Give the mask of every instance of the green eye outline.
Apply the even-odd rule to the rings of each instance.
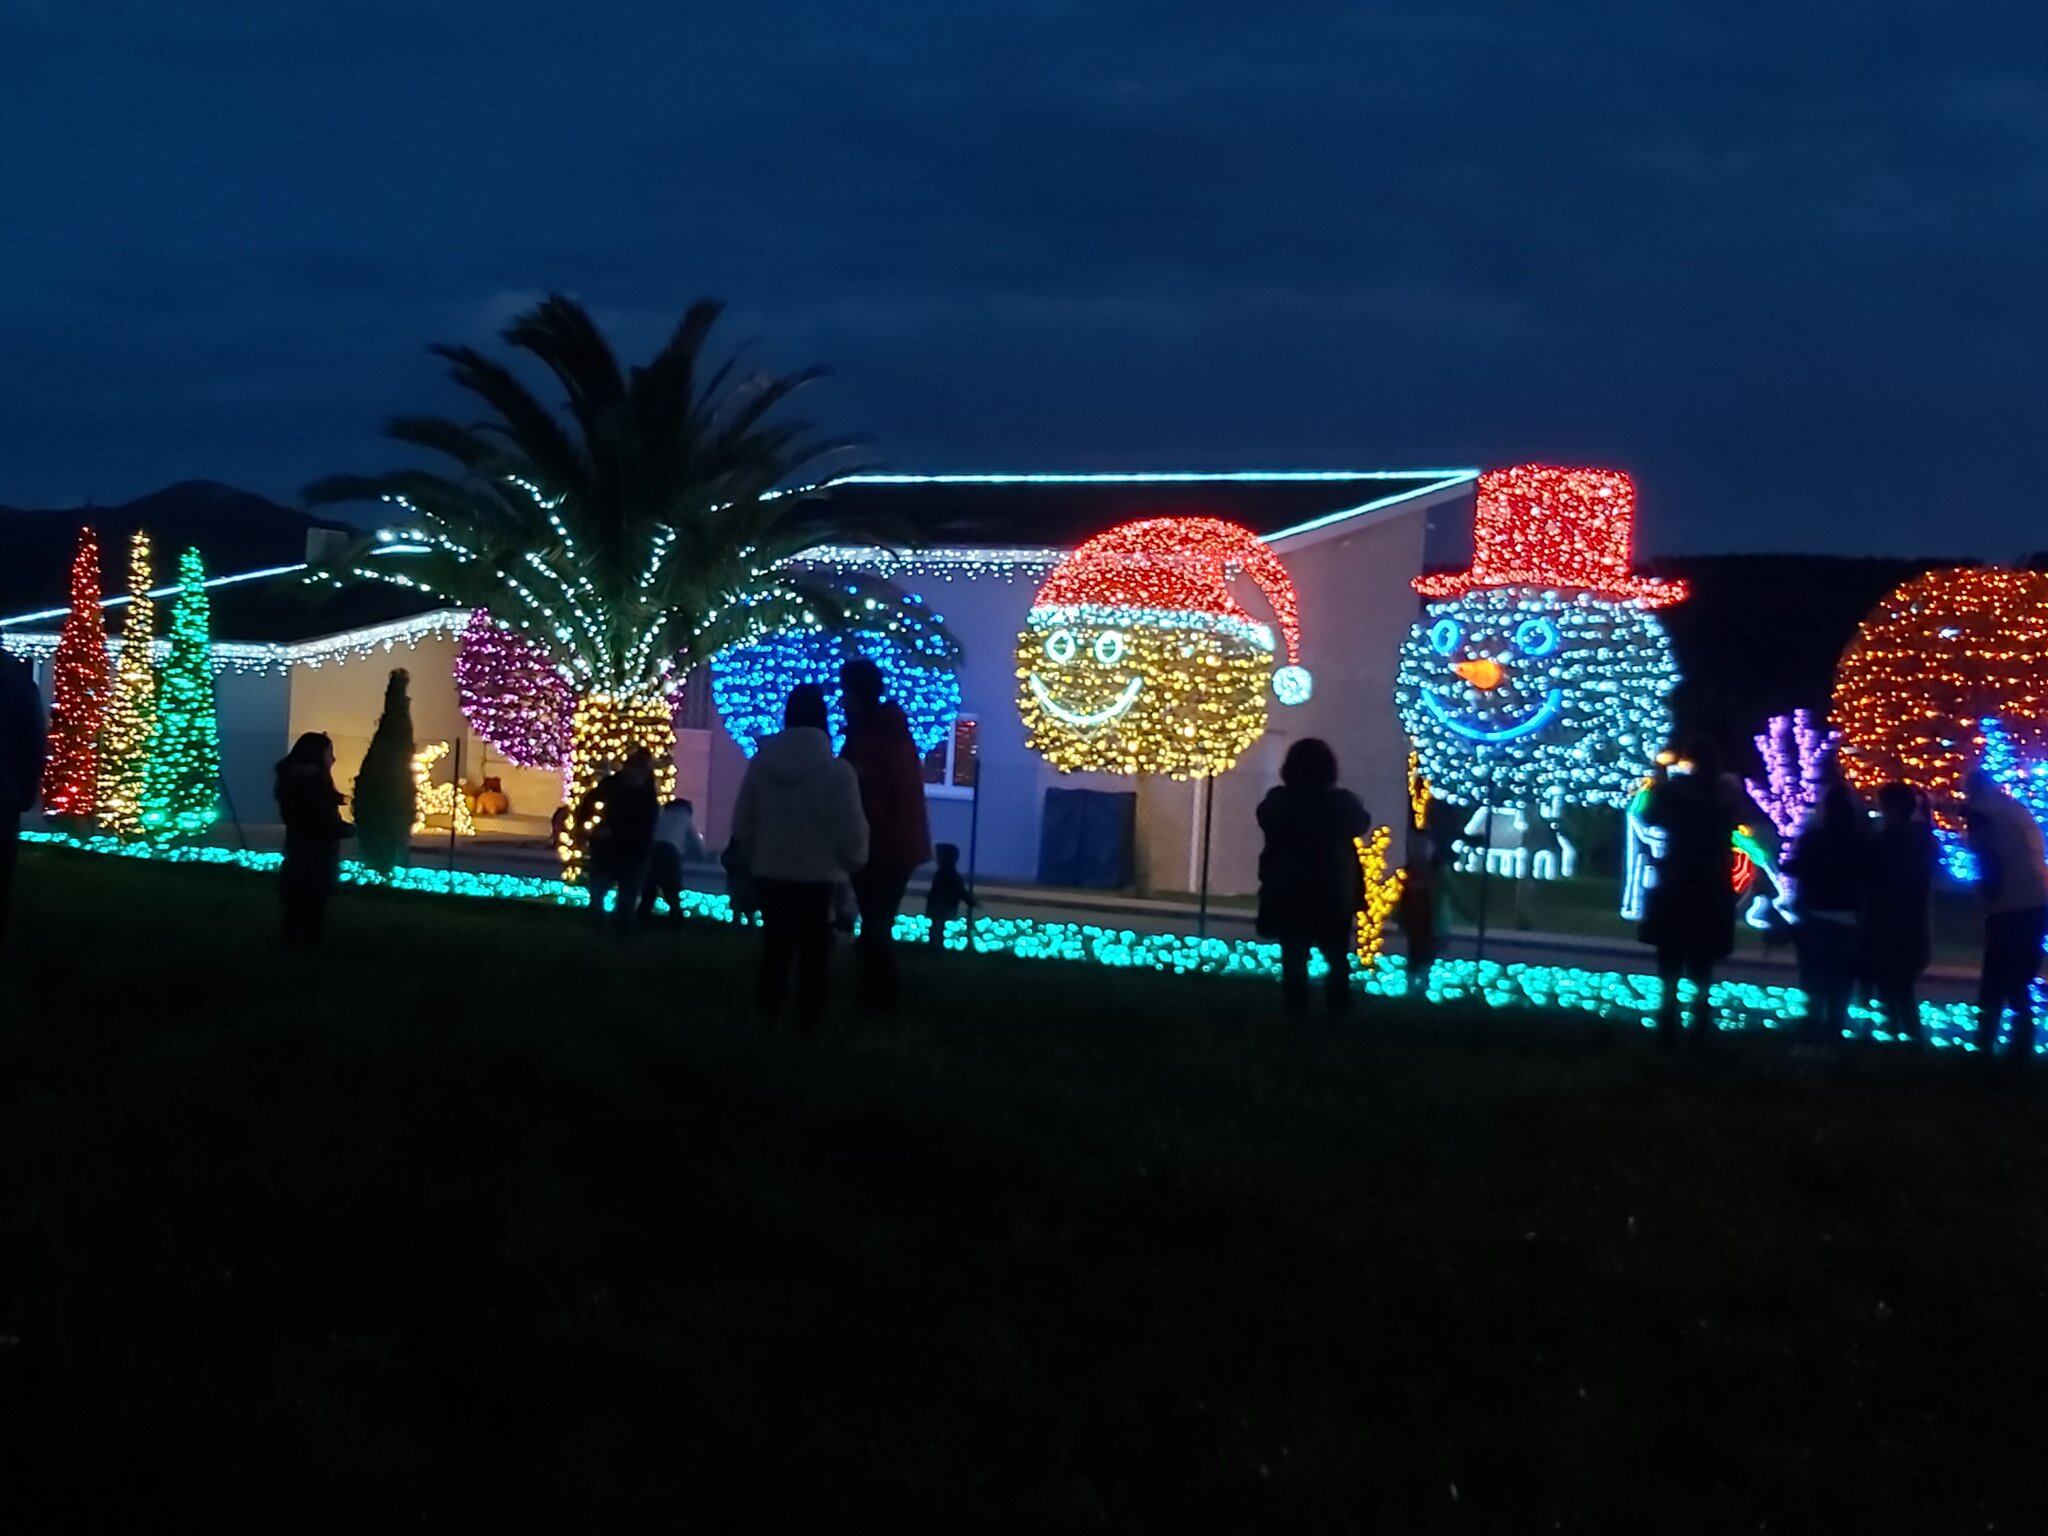
[[[1073,659],[1078,649],[1078,642],[1071,629],[1061,628],[1054,631],[1047,639],[1044,646],[1045,655],[1056,664],[1065,664]]]
[[[1093,648],[1095,660],[1102,666],[1114,666],[1123,658],[1127,645],[1125,634],[1119,629],[1106,629],[1097,636]]]

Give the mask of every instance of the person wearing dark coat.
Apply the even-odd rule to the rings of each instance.
[[[846,732],[840,758],[855,770],[869,833],[867,861],[851,877],[860,920],[856,946],[860,964],[857,997],[864,1008],[886,1013],[896,1007],[898,982],[893,930],[911,875],[933,856],[921,760],[902,707],[884,698],[884,681],[879,667],[867,657],[855,657],[842,668],[840,677]]]
[[[2014,1020],[2007,1061],[2016,1068],[2030,1065],[2034,1054],[2035,1019],[2031,988],[2042,964],[2044,941],[2048,941],[2048,859],[2041,829],[2031,813],[1980,766],[1966,775],[1964,804],[1969,845],[1978,865],[1978,895],[1985,912],[1984,947],[1978,999],[1977,1047],[1986,1062],[1991,1061],[2005,1012],[2010,1011]]]
[[[1690,772],[1658,772],[1641,819],[1664,833],[1664,845],[1647,898],[1640,938],[1655,949],[1662,990],[1658,1022],[1661,1041],[1675,1045],[1681,1030],[1679,981],[1689,979],[1695,990],[1692,1025],[1695,1042],[1705,1045],[1713,1028],[1711,989],[1713,967],[1732,953],[1736,913],[1731,838],[1741,820],[1739,793],[1721,771],[1719,751],[1710,740],[1694,744]]]
[[[28,665],[10,653],[0,649],[0,940],[5,938],[11,891],[17,861],[20,817],[36,802],[47,750],[45,722],[39,693]]]
[[[1922,1037],[1917,985],[1931,958],[1930,894],[1938,854],[1933,830],[1922,798],[1909,786],[1894,781],[1878,789],[1880,826],[1872,842],[1870,868],[1861,925],[1861,973],[1870,981],[1891,1032],[1918,1045]]]
[[[1838,1045],[1847,1026],[1858,961],[1858,921],[1866,903],[1871,859],[1871,837],[1867,811],[1845,779],[1830,779],[1783,860],[1784,871],[1795,881],[1791,901],[1798,921],[1795,934],[1801,986],[1808,996],[1804,1034],[1807,1046]]]
[[[275,770],[275,796],[285,833],[280,885],[283,913],[283,940],[289,945],[319,943],[327,904],[338,883],[339,843],[353,834],[353,827],[338,813],[344,798],[333,783],[334,749],[326,733],[303,733]]]
[[[632,749],[623,766],[599,781],[585,800],[596,821],[590,839],[587,877],[593,921],[603,924],[607,894],[616,891],[611,917],[621,932],[630,931],[637,917],[651,859],[660,810],[653,752],[643,746]],[[591,814],[578,813],[578,825],[591,825]]]
[[[1343,1012],[1351,1004],[1350,963],[1355,941],[1356,918],[1364,906],[1364,878],[1356,841],[1371,835],[1370,817],[1356,795],[1338,785],[1338,764],[1327,742],[1305,737],[1290,746],[1281,769],[1281,784],[1266,795],[1255,813],[1265,839],[1259,861],[1258,934],[1280,942],[1284,1006],[1292,1016],[1305,1015],[1309,1000],[1309,955],[1319,950],[1329,967],[1325,994],[1332,1013]]]

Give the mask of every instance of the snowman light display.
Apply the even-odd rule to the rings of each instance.
[[[1243,526],[1207,517],[1158,517],[1124,524],[1080,545],[1055,568],[1037,594],[1017,649],[1018,704],[1031,746],[1062,772],[1159,773],[1184,780],[1225,772],[1265,732],[1267,681],[1283,704],[1299,704],[1310,696],[1310,675],[1299,665],[1300,635],[1295,589],[1277,554]],[[1275,615],[1281,635],[1252,617],[1229,588],[1238,573],[1256,585]]]
[[[1431,602],[1403,645],[1396,685],[1397,709],[1435,794],[1454,803],[1534,815],[1566,803],[1623,807],[1672,729],[1667,698],[1678,680],[1669,638],[1653,611],[1686,597],[1686,585],[1633,574],[1634,486],[1626,473],[1526,464],[1481,475],[1477,495],[1474,560],[1469,571],[1420,577],[1413,586]]]

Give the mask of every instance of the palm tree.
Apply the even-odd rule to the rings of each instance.
[[[566,412],[551,411],[508,367],[466,346],[434,346],[457,384],[484,403],[489,415],[470,425],[438,417],[400,416],[386,435],[453,461],[453,471],[411,470],[321,479],[303,493],[309,505],[375,501],[396,507],[409,521],[330,560],[323,574],[396,583],[467,608],[485,608],[542,650],[577,693],[567,788],[571,806],[634,744],[650,746],[672,790],[674,736],[666,693],[674,680],[721,650],[782,628],[843,623],[850,594],[869,604],[874,592],[804,571],[795,558],[820,543],[874,542],[878,529],[837,514],[822,494],[852,443],[818,437],[809,423],[781,419],[781,409],[819,370],[772,377],[743,374],[735,357],[708,361],[706,345],[723,305],[695,302],[652,362],[626,371],[584,307],[557,294],[515,320],[502,338],[544,364],[566,395]]]

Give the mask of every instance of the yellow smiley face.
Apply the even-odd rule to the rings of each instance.
[[[1265,731],[1267,682],[1272,652],[1238,630],[1163,622],[1154,614],[1127,624],[1112,610],[1034,612],[1018,647],[1019,708],[1033,748],[1060,770],[1130,774],[1153,771],[1181,779],[1223,772]]]

